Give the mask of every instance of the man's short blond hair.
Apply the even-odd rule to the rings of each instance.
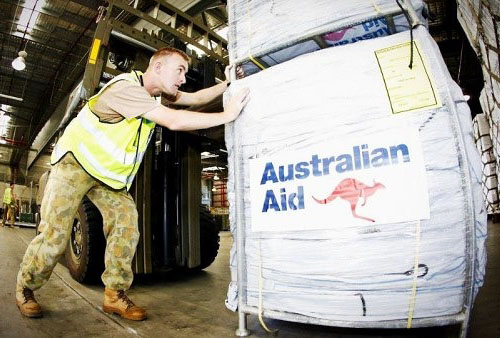
[[[165,47],[156,51],[153,55],[150,60],[149,65],[153,64],[155,60],[162,57],[167,56],[174,54],[177,54],[181,56],[185,61],[189,62],[189,56],[184,52],[178,49],[170,47]]]

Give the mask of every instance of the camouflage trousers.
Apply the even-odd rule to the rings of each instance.
[[[14,225],[15,221],[15,209],[14,204],[10,204],[4,203],[3,206],[3,224],[5,225],[7,224]],[[8,219],[10,223],[6,223],[7,219]]]
[[[72,155],[68,153],[53,167],[48,179],[41,205],[41,220],[39,228],[41,232],[30,243],[23,258],[17,278],[17,285],[31,289],[36,290],[46,283],[59,259],[64,252],[68,243],[75,214],[81,201],[85,195],[92,201],[102,214],[103,222],[103,229],[106,240],[105,263],[105,270],[101,277],[104,284],[107,288],[114,290],[128,290],[134,277],[131,267],[132,261],[139,238],[137,209],[133,200],[126,190],[115,191],[93,178],[80,166]]]

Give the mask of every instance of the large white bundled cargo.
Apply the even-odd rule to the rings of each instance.
[[[262,0],[229,0],[228,5],[228,22],[229,26],[228,35],[230,63],[242,64],[247,73],[253,73],[259,69],[253,62],[241,62],[245,60],[252,60],[254,56],[258,56],[260,61],[270,66],[280,63],[302,54],[318,50],[326,46],[335,46],[389,35],[409,29],[408,21],[401,12],[395,0],[375,0],[371,1],[361,0],[316,0],[312,3],[300,0],[276,0],[272,1]],[[410,0],[413,6],[419,15],[422,23],[426,23],[426,8],[423,0]]]
[[[399,327],[409,325],[419,326],[418,319],[433,317],[447,318],[449,322],[462,320],[483,280],[485,263],[486,216],[481,192],[481,162],[473,141],[470,111],[458,86],[452,81],[438,49],[425,28],[414,29],[414,42],[412,50],[409,32],[310,53],[232,83],[229,94],[242,87],[250,87],[251,99],[241,116],[226,129],[229,169],[228,196],[230,203],[231,229],[236,240],[231,253],[232,281],[228,289],[227,307],[234,310],[239,306],[241,311],[254,314],[260,307],[265,316],[298,321],[347,326],[389,320]],[[410,54],[413,68],[409,70]]]

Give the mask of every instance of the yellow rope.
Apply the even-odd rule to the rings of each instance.
[[[414,311],[416,294],[417,286],[418,273],[419,259],[420,235],[420,220],[416,223],[415,243],[415,252],[414,265],[413,276],[412,289],[409,307],[409,312],[407,322],[407,329],[411,328]]]
[[[248,54],[248,56],[252,62],[256,65],[262,70],[266,69],[266,67],[265,67],[260,63],[250,54]]]

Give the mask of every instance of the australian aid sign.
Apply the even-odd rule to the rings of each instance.
[[[382,134],[350,139],[337,139],[298,151],[288,152],[274,156],[250,159],[251,222],[253,231],[294,231],[318,229],[335,229],[335,227],[360,226],[410,221],[429,218],[429,204],[425,171],[421,146],[417,131],[411,128],[404,128],[396,130],[389,130]]]

